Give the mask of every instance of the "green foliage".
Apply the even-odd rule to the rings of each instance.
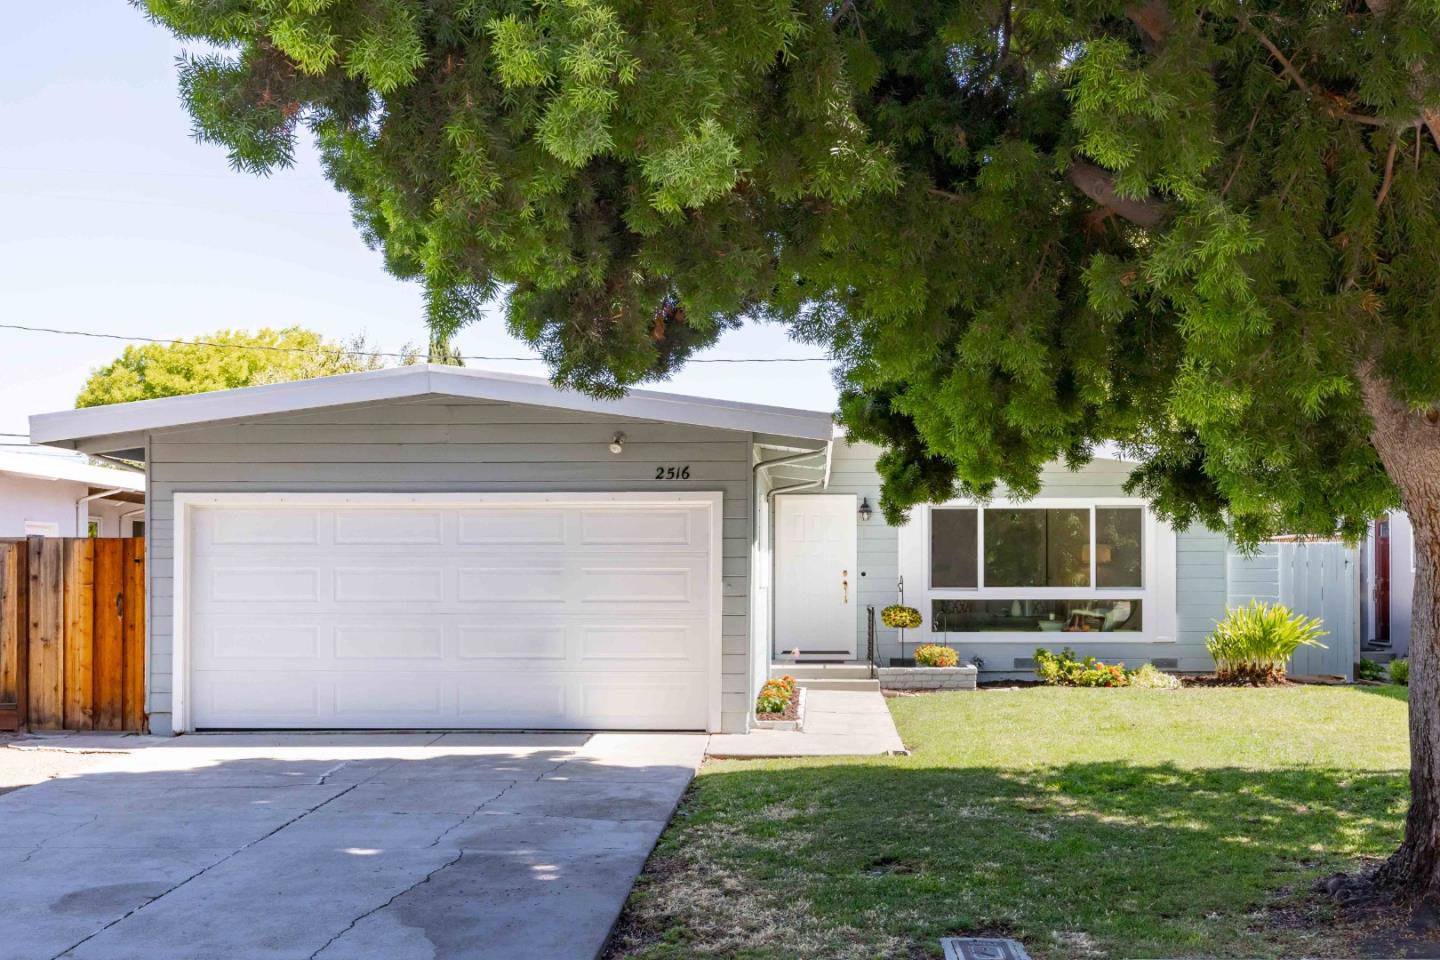
[[[777,714],[785,712],[798,691],[795,678],[788,676],[770,679],[762,687],[757,697],[756,706],[756,714]]]
[[[1172,674],[1167,673],[1149,663],[1145,663],[1130,674],[1130,686],[1142,689],[1178,689],[1181,685],[1179,678]]]
[[[1404,686],[1408,686],[1409,680],[1409,660],[1402,658],[1391,661],[1388,666],[1388,674],[1390,682],[1396,684]]]
[[[1385,679],[1386,670],[1380,663],[1362,656],[1355,667],[1356,678],[1360,680],[1379,681]]]
[[[222,330],[184,342],[127,346],[118,359],[92,372],[76,401],[77,408],[205,392],[375,369],[382,363],[360,340],[343,344],[324,340],[319,334],[297,327],[278,329],[264,328],[255,332]]]
[[[1058,655],[1045,648],[1037,648],[1034,655],[1037,676],[1046,684],[1060,686],[1085,687],[1123,687],[1131,685],[1132,673],[1119,664],[1106,664],[1089,655],[1079,659],[1073,650],[1066,647]]]
[[[898,604],[894,604],[881,609],[881,621],[887,627],[898,629],[912,629],[920,627],[923,621],[921,613],[915,608]]]
[[[605,396],[666,375],[748,317],[778,321],[835,356],[849,434],[884,446],[882,510],[895,523],[913,504],[962,496],[1034,495],[1045,463],[1083,464],[1107,441],[1139,462],[1129,484],[1179,525],[1200,521],[1251,545],[1276,532],[1360,535],[1367,520],[1399,499],[1375,452],[1358,382],[1363,368],[1411,410],[1440,402],[1440,156],[1420,112],[1440,102],[1440,6],[1428,1],[1306,6],[1179,0],[1148,5],[1045,0],[1024,3],[599,0],[144,0],[150,15],[183,38],[212,45],[181,63],[181,91],[200,139],[224,145],[235,167],[260,174],[291,162],[298,135],[314,136],[332,181],[350,197],[357,224],[396,275],[423,281],[431,331],[446,338],[504,292],[509,329],[542,352],[557,382]]]
[[[959,661],[958,652],[948,646],[933,644],[925,644],[916,649],[914,656],[915,661],[918,666],[926,667],[947,668],[957,666]]]
[[[1217,675],[1222,681],[1252,684],[1274,683],[1284,680],[1286,663],[1301,646],[1325,647],[1318,638],[1325,635],[1320,620],[1292,612],[1280,604],[1269,604],[1256,600],[1247,606],[1232,608],[1207,639],[1206,648],[1216,663]]]

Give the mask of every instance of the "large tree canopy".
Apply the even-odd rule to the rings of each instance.
[[[380,358],[367,350],[362,340],[346,343],[328,341],[315,332],[293,326],[281,329],[263,328],[254,332],[222,330],[186,341],[128,346],[116,360],[92,371],[75,403],[78,408],[198,393],[375,369],[382,365]]]
[[[1172,518],[1223,527],[1248,544],[1276,531],[1359,534],[1368,518],[1404,499],[1420,544],[1412,695],[1416,800],[1395,875],[1440,890],[1440,691],[1434,638],[1440,526],[1440,0],[406,0],[147,0],[151,13],[179,34],[224,47],[181,64],[182,91],[201,138],[226,145],[237,168],[261,171],[289,162],[297,134],[308,128],[363,230],[397,274],[424,279],[435,331],[467,323],[485,297],[507,291],[509,326],[543,351],[558,382],[601,393],[662,376],[747,316],[780,321],[835,354],[845,390],[840,415],[854,435],[885,444],[883,507],[895,519],[914,503],[1007,488],[1033,494],[1041,466],[1058,456],[1079,463],[1102,441],[1120,443],[1141,461],[1132,483]]]

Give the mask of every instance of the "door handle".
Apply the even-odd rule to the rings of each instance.
[[[848,605],[848,570],[842,570],[842,586],[843,602]]]

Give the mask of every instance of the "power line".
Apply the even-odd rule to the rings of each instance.
[[[415,354],[327,347],[312,349],[254,344],[231,344],[207,341],[124,335],[13,324],[0,324],[0,328],[28,332],[147,343],[196,345],[222,349],[261,350],[276,352],[307,354],[330,352],[345,355],[403,359],[411,359]],[[692,358],[686,363],[787,363],[832,362],[830,357],[769,357],[765,358]],[[520,362],[544,362],[544,358],[529,356],[506,356],[462,355],[461,360]]]

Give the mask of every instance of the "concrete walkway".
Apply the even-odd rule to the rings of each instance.
[[[883,697],[878,691],[852,691],[807,689],[803,731],[756,730],[744,735],[711,735],[706,753],[713,758],[743,758],[877,755],[903,754],[907,752],[900,738]]]
[[[668,735],[334,734],[199,736],[78,741],[91,749],[129,748],[79,776],[54,779],[0,797],[0,960],[44,960],[61,957],[100,960],[436,960],[440,958],[591,960],[598,955],[639,871],[703,756],[704,736]]]

